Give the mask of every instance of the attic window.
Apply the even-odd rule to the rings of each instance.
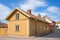
[[[19,20],[19,14],[20,13],[16,14],[16,19]]]

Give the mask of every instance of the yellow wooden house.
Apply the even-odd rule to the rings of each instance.
[[[6,20],[8,20],[8,35],[21,36],[29,36],[42,34],[50,32],[51,30],[48,23],[42,20],[41,20],[40,16],[36,16],[31,13],[31,10],[23,11],[22,9],[16,8],[10,13],[11,14],[7,16]]]

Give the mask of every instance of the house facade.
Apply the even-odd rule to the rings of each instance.
[[[41,20],[39,16],[36,16],[31,13],[31,10],[27,10],[27,12],[22,10],[18,8],[16,8],[10,13],[11,14],[7,16],[6,20],[8,20],[8,33],[7,31],[8,35],[21,36],[27,36],[38,35],[46,33],[49,33],[51,30],[50,26],[49,28],[49,23],[42,20]]]

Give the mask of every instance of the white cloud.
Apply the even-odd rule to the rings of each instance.
[[[47,11],[53,13],[60,13],[60,8],[59,8],[55,6],[51,6],[47,8]]]
[[[7,15],[8,15],[11,10],[10,8],[2,4],[0,4],[0,22],[3,23],[7,23],[7,21],[5,19]]]
[[[37,8],[35,7],[47,6],[46,2],[43,0],[26,0],[28,1],[24,1],[26,2],[22,4],[19,4],[19,7],[24,10],[30,9],[33,10]]]
[[[45,10],[46,14],[47,12],[48,14],[52,20],[57,21],[59,21],[60,9],[60,8],[59,8],[55,6],[51,6],[49,7]]]
[[[59,15],[53,16],[55,15],[51,16],[51,19],[55,21],[60,21],[60,17],[57,16]]]
[[[43,12],[39,12],[34,11],[36,8],[37,7],[43,7],[47,6],[47,4],[45,0],[26,0],[28,1],[24,1],[26,2],[22,4],[19,4],[19,8],[20,8],[24,10],[26,10],[31,9],[33,14],[35,15],[39,15],[37,14],[40,13],[42,15],[47,15]]]
[[[60,14],[60,8],[56,7],[56,6],[49,6],[49,7],[47,7],[47,9],[45,11],[43,10],[43,12],[36,12],[36,11],[34,11],[37,7],[45,7],[48,6],[48,3],[46,2],[46,0],[27,0],[27,1],[25,1],[24,3],[19,3],[19,8],[23,9],[23,10],[31,9],[32,10],[32,12],[34,15],[38,15],[38,13],[40,13],[43,16],[47,15],[50,16],[52,20],[56,20],[57,21],[57,20],[60,20],[58,19],[58,16]],[[57,16],[55,17],[55,15]],[[56,14],[57,14],[57,15]]]
[[[49,15],[47,16],[51,18],[50,19],[55,21],[59,21],[60,19],[59,14],[60,16],[60,8],[53,6],[48,7],[46,10],[45,10],[42,12],[38,12],[34,11],[33,14],[34,12],[37,16],[38,13],[42,15],[42,17],[46,15]]]
[[[5,18],[9,13],[11,10],[10,8],[2,4],[0,4],[0,18],[5,19]]]

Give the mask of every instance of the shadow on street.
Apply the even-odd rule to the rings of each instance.
[[[50,38],[60,38],[60,30],[58,31],[46,34],[45,35],[37,36],[38,37]]]

